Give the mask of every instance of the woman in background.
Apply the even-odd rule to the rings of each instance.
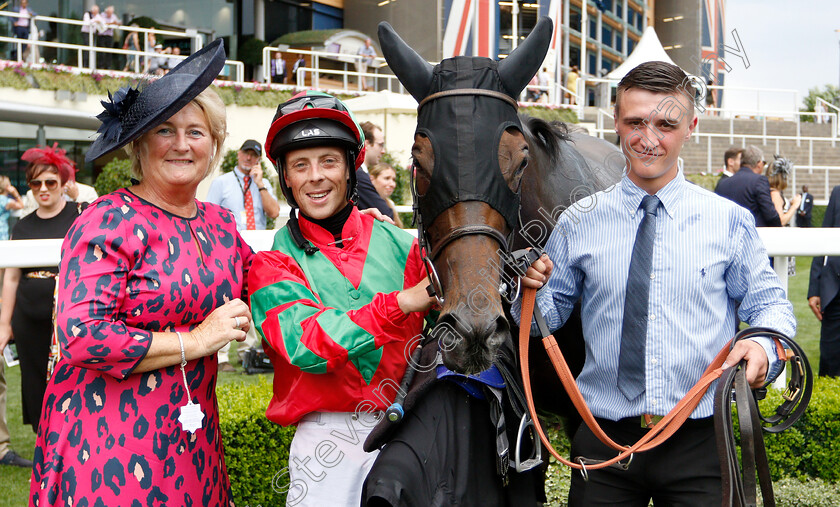
[[[14,337],[20,361],[23,422],[31,426],[37,434],[46,385],[49,350],[52,333],[55,280],[58,270],[56,266],[51,267],[5,268],[0,311],[0,353]],[[39,208],[16,223],[11,235],[11,240],[63,238],[79,214],[78,206],[68,203],[63,197],[64,188],[75,166],[56,145],[52,148],[32,148],[23,153],[22,160],[29,162],[26,171],[26,179],[37,201]]]
[[[143,50],[140,46],[138,32],[134,31],[129,31],[126,36],[122,47],[124,50],[137,51]],[[134,61],[137,57],[134,55],[126,55],[126,63],[123,69],[123,72],[128,72],[133,66]],[[130,27],[138,27],[138,23],[132,23]]]
[[[792,162],[788,159],[776,155],[773,164],[768,165],[766,175],[769,181],[771,193],[771,199],[780,218],[782,226],[791,226],[791,220],[796,213],[799,207],[802,198],[801,194],[795,194],[790,201],[784,196],[783,192],[787,185],[787,179],[793,168]],[[795,257],[788,257],[788,276],[795,276]],[[773,264],[771,257],[771,267]]]
[[[787,179],[793,168],[792,162],[788,159],[776,155],[774,163],[767,167],[766,175],[769,181],[771,192],[771,199],[778,213],[783,227],[787,226],[796,212],[801,201],[801,194],[796,194],[789,202],[785,197],[783,192],[787,186]]]
[[[396,210],[395,204],[390,198],[394,191],[396,186],[396,173],[394,168],[390,165],[386,163],[379,163],[369,169],[370,178],[373,184],[379,194],[386,202],[393,212],[394,224],[403,229],[403,225]]]

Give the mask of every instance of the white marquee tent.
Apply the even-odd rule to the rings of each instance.
[[[623,63],[607,75],[607,79],[619,81],[631,70],[642,63],[650,61],[662,61],[676,65],[668,55],[664,49],[653,27],[647,26],[634,50]]]

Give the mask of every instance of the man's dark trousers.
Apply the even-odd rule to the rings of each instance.
[[[628,471],[611,467],[588,471],[589,480],[585,481],[577,470],[573,471],[569,499],[569,507],[586,507],[595,505],[648,507],[651,497],[656,505],[722,505],[722,488],[720,467],[716,450],[714,424],[711,417],[697,420],[690,419],[668,440],[652,450],[634,455]],[[611,459],[618,453],[601,443],[585,424],[581,424],[571,444],[571,456],[599,459]],[[641,427],[641,417],[637,416],[617,421],[597,419],[604,431],[617,443],[623,445],[633,445],[650,430]]]

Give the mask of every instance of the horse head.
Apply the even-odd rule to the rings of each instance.
[[[551,20],[543,17],[524,42],[505,59],[499,62],[482,57],[453,57],[432,66],[403,41],[387,23],[379,24],[379,36],[384,56],[393,71],[418,103],[418,123],[412,148],[414,162],[412,187],[415,194],[415,208],[420,243],[435,291],[442,300],[442,310],[433,334],[439,338],[444,362],[449,369],[464,373],[475,373],[489,367],[500,345],[509,334],[509,325],[504,312],[500,293],[502,258],[508,252],[510,240],[519,223],[520,185],[529,156],[528,146],[517,111],[517,97],[543,63],[552,32]]]

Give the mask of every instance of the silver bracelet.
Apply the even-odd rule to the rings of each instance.
[[[177,331],[175,332],[178,337],[180,346],[181,362],[180,366],[183,368],[187,363],[185,355],[184,343],[183,342],[182,336],[180,332]]]
[[[186,376],[184,367],[187,363],[185,355],[183,340],[180,332],[176,331],[175,332],[178,337],[180,346],[181,357],[181,361],[180,368],[182,375],[187,395],[188,402],[191,403],[191,395]]]

